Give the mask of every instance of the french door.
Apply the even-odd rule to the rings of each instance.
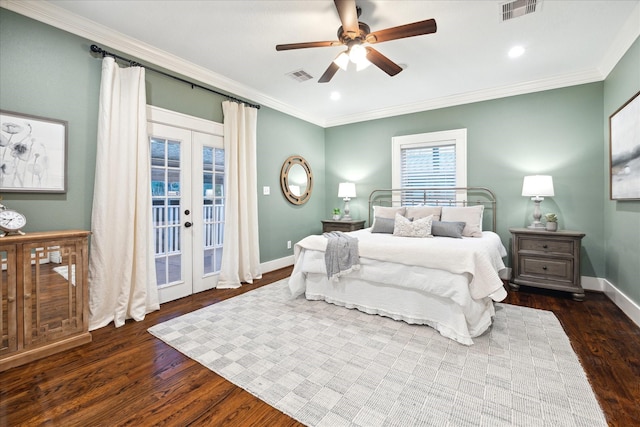
[[[155,261],[159,298],[162,303],[216,287],[221,263],[224,221],[224,155],[222,133],[222,125],[215,123],[154,108],[148,112],[152,175],[152,191]]]

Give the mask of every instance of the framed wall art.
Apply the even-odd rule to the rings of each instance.
[[[610,200],[640,200],[640,92],[638,92],[609,117],[610,145]]]
[[[8,111],[0,110],[0,192],[66,193],[67,187],[66,173],[67,167],[67,145],[68,133],[66,121],[52,119]]]

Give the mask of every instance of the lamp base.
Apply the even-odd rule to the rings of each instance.
[[[349,204],[350,198],[346,197],[344,199],[345,203],[344,210],[344,214],[342,218],[342,220],[346,221],[350,221],[352,219],[350,215],[350,208]]]
[[[539,222],[535,222],[528,226],[527,227],[527,228],[532,229],[544,230],[545,229],[545,225],[543,223]]]
[[[533,222],[526,228],[533,229],[544,229],[545,225],[540,221],[542,215],[540,208],[540,203],[544,198],[536,196],[531,198],[532,201],[534,201],[534,205]]]

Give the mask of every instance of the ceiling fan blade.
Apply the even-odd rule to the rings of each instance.
[[[282,44],[276,45],[276,50],[279,51],[298,49],[320,47],[339,46],[343,44],[339,41],[319,41],[317,42],[306,42],[300,43]]]
[[[370,47],[366,47],[367,54],[366,55],[367,60],[368,60],[390,76],[394,76],[402,71],[401,67],[382,54],[376,50]]]
[[[335,5],[341,21],[343,30],[346,34],[352,34],[355,38],[359,33],[359,28],[357,10],[355,0],[334,0]]]
[[[428,19],[430,20],[421,21],[404,25],[373,32],[367,35],[366,41],[371,44],[376,43],[421,35],[435,33],[437,29],[436,21],[433,19]]]
[[[318,81],[320,83],[324,83],[329,82],[340,68],[338,65],[333,62],[332,61],[330,65]]]

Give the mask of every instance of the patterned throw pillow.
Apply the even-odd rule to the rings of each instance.
[[[431,232],[431,227],[433,219],[432,215],[412,221],[402,215],[396,214],[395,219],[393,235],[404,237],[420,237],[418,238],[432,237]]]

